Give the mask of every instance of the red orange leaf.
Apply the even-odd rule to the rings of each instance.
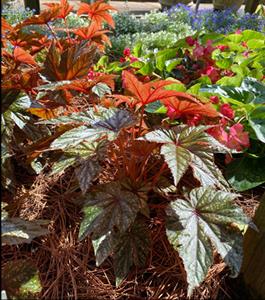
[[[113,29],[115,25],[112,16],[107,12],[110,10],[116,10],[115,8],[108,4],[104,3],[104,1],[98,1],[92,4],[82,3],[81,3],[78,11],[78,15],[84,14],[88,14],[88,15],[91,19],[91,21],[95,23],[99,26],[101,26],[103,22],[105,22],[109,24]]]
[[[191,95],[188,95],[185,100],[185,97],[180,98],[176,97],[171,98],[162,100],[162,103],[167,107],[171,109],[174,113],[175,118],[178,118],[184,116],[191,116],[197,114],[201,115],[202,116],[214,118],[219,116],[219,114],[216,110],[212,105],[211,103],[201,104],[203,103],[195,103],[194,101],[190,101],[189,96]]]
[[[60,13],[61,9],[61,5],[59,4],[55,4],[50,7],[50,8],[43,11],[37,16],[35,15],[25,20],[22,24],[22,26],[38,24],[40,25],[43,24],[48,24],[48,23],[56,18],[57,18]]]
[[[175,91],[171,90],[165,90],[164,87],[173,83],[175,83],[173,81],[163,80],[162,80],[146,83],[145,84],[139,81],[134,75],[127,71],[123,71],[122,78],[123,76],[123,83],[125,87],[136,99],[136,103],[140,104],[142,106],[155,101],[169,98],[173,96],[179,96],[180,92]]]
[[[110,46],[110,41],[108,37],[105,33],[107,33],[110,31],[106,30],[101,30],[101,27],[96,23],[91,23],[90,26],[86,27],[79,28],[76,30],[74,30],[72,31],[82,39],[87,40],[91,40],[95,42],[96,42],[96,44],[102,45],[105,43],[109,44]]]
[[[37,64],[32,56],[27,52],[20,47],[15,47],[13,52],[14,58],[15,60],[20,62],[23,63],[31,65],[37,65]]]
[[[86,41],[85,41],[78,44],[76,44],[68,48],[62,53],[57,49],[54,43],[50,46],[49,52],[44,63],[44,69],[42,73],[47,79],[51,81],[72,80],[76,79],[83,78],[88,74],[89,70],[93,63],[95,59],[97,53],[97,49],[92,46],[88,47]]]
[[[73,6],[69,4],[70,3],[66,0],[61,0],[60,3],[60,11],[57,17],[55,18],[58,18],[65,19],[69,13],[73,10]],[[54,6],[58,4],[50,3],[47,3],[43,4],[51,8],[56,7]]]
[[[14,29],[13,28],[2,16],[1,19],[1,34],[4,35],[4,33],[8,31],[10,32]]]

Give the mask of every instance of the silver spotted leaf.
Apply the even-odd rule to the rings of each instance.
[[[160,153],[164,156],[166,162],[171,171],[174,180],[174,184],[177,185],[182,177],[186,172],[189,167],[191,167],[196,178],[200,181],[203,186],[217,186],[221,188],[226,188],[228,185],[221,172],[215,164],[213,153],[218,152],[223,152],[227,150],[226,147],[221,144],[205,132],[205,130],[210,127],[204,126],[190,127],[186,125],[181,125],[168,130],[162,129],[156,130],[148,133],[143,137],[139,139],[163,144],[161,147]]]
[[[88,160],[83,160],[79,166],[75,169],[75,173],[79,183],[79,185],[83,194],[85,194],[91,185],[93,181],[97,177],[101,170],[101,167],[99,163],[96,159],[86,159]]]
[[[99,161],[103,161],[106,155],[108,143],[108,141],[104,140],[99,140],[101,141],[87,142],[82,142],[74,147],[66,149],[64,153],[66,156],[83,158],[88,158],[94,156],[96,156]]]
[[[51,143],[50,150],[56,150],[60,149],[64,150],[77,145],[82,142],[93,142],[102,137],[106,136],[108,140],[112,141],[117,137],[121,129],[125,128],[134,124],[136,121],[132,114],[129,111],[116,109],[102,109],[96,114],[95,112],[94,115],[90,112],[91,117],[88,123],[80,118],[79,124],[86,124],[75,128],[71,129],[60,136]],[[62,119],[65,121],[69,118],[69,122],[65,123],[68,124],[73,122],[77,123],[79,114],[73,116],[67,117],[60,117],[58,125]],[[57,119],[49,121],[48,120],[48,124],[53,124],[59,120]]]
[[[59,174],[69,167],[74,165],[81,159],[93,158],[100,162],[101,161],[103,161],[106,155],[107,150],[107,146],[109,142],[105,140],[100,140],[102,141],[86,142],[82,142],[77,145],[74,147],[67,148],[64,152],[64,156],[63,154],[53,165],[50,174],[51,175]]]
[[[102,136],[102,132],[100,132],[97,130],[84,125],[77,127],[70,130],[66,132],[61,135],[51,143],[50,148],[52,150],[57,150],[61,149],[63,150],[77,145],[82,142],[87,141],[93,142],[95,141]]]
[[[144,267],[147,259],[150,248],[150,242],[149,229],[144,223],[139,220],[137,220],[126,232],[120,235],[117,239],[118,241],[114,249],[114,268],[116,280],[117,287],[127,275],[129,272],[132,266],[140,267]]]
[[[216,249],[231,269],[233,275],[238,275],[242,261],[242,236],[239,230],[231,225],[253,225],[249,219],[244,214],[241,208],[232,203],[238,195],[222,191],[218,191],[210,187],[201,187],[192,190],[189,194],[188,200],[178,199],[172,202],[166,210],[167,216],[167,235],[170,242],[178,252],[183,261],[187,275],[188,287],[188,295],[190,296],[194,288],[198,286],[205,278],[209,269],[213,262],[212,245]]]
[[[115,228],[120,232],[125,232],[134,221],[141,206],[137,195],[122,188],[119,182],[113,182],[105,184],[97,185],[94,190],[85,197],[85,205],[83,209],[84,213],[84,217],[80,227],[79,236],[80,241],[88,235],[92,234],[92,239],[97,239],[103,235],[111,231]]]
[[[7,218],[1,221],[2,228],[1,231],[2,244],[15,245],[23,243],[29,243],[36,237],[43,235],[48,234],[48,229],[41,227],[48,224],[50,222],[47,220],[40,220],[28,221],[18,218]]]
[[[96,85],[92,87],[92,92],[98,96],[100,98],[101,98],[106,94],[111,94],[111,89],[107,84],[100,82],[96,84]]]
[[[102,120],[100,120],[92,124],[93,127],[108,134],[108,138],[109,140],[113,140],[117,135],[120,131],[122,129],[133,125],[136,121],[134,117],[129,111],[125,110],[109,109],[109,110],[104,112],[102,115]]]
[[[49,175],[53,175],[62,173],[63,172],[69,167],[75,164],[76,160],[76,158],[74,157],[68,157],[63,155],[63,156],[58,159],[53,165],[51,171]]]
[[[113,251],[114,246],[117,241],[117,234],[112,232],[107,232],[107,233],[97,239],[92,240],[92,242],[96,258],[96,262],[97,266],[100,266],[105,260]]]

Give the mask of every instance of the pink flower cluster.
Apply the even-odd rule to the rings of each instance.
[[[228,133],[222,125],[221,125],[208,129],[208,133],[218,140],[220,142],[228,147],[228,148],[238,150],[236,151],[241,151],[245,148],[249,148],[249,137],[248,133],[244,131],[244,128],[242,124],[238,123],[237,123],[230,127],[229,132]]]
[[[220,120],[219,124],[207,130],[207,132],[220,142],[228,147],[228,148],[238,150],[236,151],[241,151],[245,148],[249,148],[249,137],[248,132],[245,132],[242,124],[238,123],[235,124],[230,127],[231,128],[227,127],[228,122],[234,119],[235,114],[233,110],[229,104],[226,103],[221,105],[220,111],[223,116]],[[219,103],[219,97],[215,96],[210,97],[211,102],[216,104]]]
[[[120,58],[120,62],[123,63],[127,61],[131,62],[132,63],[139,60],[137,59],[139,58],[137,58],[132,55],[131,56],[131,52],[130,48],[125,48],[123,51],[123,57]]]
[[[203,68],[199,69],[197,69],[198,73],[199,76],[203,75],[207,75],[211,80],[214,83],[220,79],[220,72],[219,68],[217,68],[216,69],[214,60],[212,60],[211,56],[212,52],[217,48],[213,47],[211,39],[207,41],[205,46],[201,45],[197,40],[192,38],[193,37],[187,37],[186,39],[186,43],[190,46],[194,47],[192,53],[192,59],[195,61],[199,61],[203,62]]]

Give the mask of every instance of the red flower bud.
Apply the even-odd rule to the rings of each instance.
[[[225,116],[230,119],[233,119],[235,115],[234,111],[233,110],[230,105],[230,104],[225,103],[225,104],[222,105],[220,109],[220,112]]]
[[[126,57],[130,56],[131,55],[131,51],[130,48],[125,48],[123,51],[123,55]]]
[[[196,39],[194,39],[190,36],[186,37],[186,43],[190,46],[194,46],[194,45],[196,41]]]
[[[222,52],[230,48],[226,45],[218,45],[216,48],[221,50]]]
[[[211,95],[210,100],[213,104],[218,104],[219,102],[219,97],[217,96],[212,96]]]

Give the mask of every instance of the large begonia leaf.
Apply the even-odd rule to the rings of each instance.
[[[132,223],[133,223],[140,208],[140,202],[138,196],[131,192],[124,190],[118,182],[113,182],[96,186],[94,190],[86,196],[86,200],[84,208],[84,213],[85,215],[80,227],[79,235],[79,239],[83,239],[88,235],[92,234],[92,239],[96,239],[109,232],[114,230],[114,226],[119,232],[125,232]]]
[[[96,261],[98,266],[110,255],[113,254],[114,262],[114,269],[116,277],[116,284],[119,285],[120,283],[130,271],[130,269],[133,265],[137,267],[143,267],[146,261],[149,252],[150,246],[150,238],[148,228],[142,221],[137,219],[129,228],[126,232],[122,233],[113,232],[109,231],[104,235],[99,238],[92,241],[96,257]]]
[[[161,153],[164,157],[170,169],[174,179],[174,184],[177,185],[181,178],[185,173],[189,167],[191,167],[196,178],[205,186],[211,185],[221,187],[226,187],[228,185],[221,172],[215,164],[213,153],[218,152],[222,152],[227,149],[204,131],[208,128],[204,126],[190,127],[186,125],[182,125],[171,129],[165,130],[161,129],[150,132],[140,139],[163,144],[161,147]]]
[[[83,161],[80,165],[80,166],[75,169],[75,173],[79,183],[79,185],[81,189],[83,194],[85,194],[89,187],[91,186],[92,182],[97,176],[100,173],[101,169],[99,162],[95,159],[90,159]]]
[[[65,149],[77,145],[82,142],[87,141],[93,142],[100,137],[107,135],[108,140],[112,140],[116,138],[120,131],[122,129],[132,125],[135,123],[135,119],[129,111],[113,109],[114,110],[107,110],[103,111],[101,115],[95,116],[81,114],[80,122],[90,124],[91,128],[87,125],[83,125],[76,128],[70,130],[66,132],[53,141],[50,148],[54,150],[59,149]],[[65,123],[78,122],[78,115],[73,114],[73,116],[67,117],[61,117],[56,120],[47,121],[41,123],[56,124],[60,124],[61,121]]]
[[[100,140],[102,141],[88,142],[83,142],[74,147],[70,148],[69,148],[65,151],[65,155],[68,156],[72,156],[80,158],[86,158],[94,156],[96,156],[99,161],[103,160],[106,154],[108,142],[105,140]]]
[[[165,90],[164,87],[169,85],[175,83],[174,81],[166,80],[152,81],[147,83],[143,83],[137,79],[137,77],[132,74],[128,71],[124,70],[122,74],[123,83],[127,91],[133,95],[135,103],[137,103],[143,106],[158,100],[162,100],[167,99],[174,96],[179,97],[191,97],[190,95],[172,90]],[[128,97],[128,103],[131,103],[131,101]]]
[[[265,143],[265,106],[261,106],[259,107],[258,107],[249,114],[249,122],[255,133],[257,137],[261,142]]]
[[[66,132],[61,135],[51,143],[50,148],[50,149],[54,150],[61,149],[66,149],[70,147],[77,145],[82,142],[89,140],[92,142],[99,138],[101,136],[102,132],[99,131],[84,125],[85,126],[80,126],[72,129]]]
[[[116,285],[119,285],[124,278],[129,273],[130,269],[133,265],[137,267],[142,267],[145,265],[146,261],[150,248],[150,238],[148,233],[149,231],[148,227],[143,223],[137,220],[129,230],[122,234],[118,237],[118,241],[114,249],[114,268],[116,279]]]
[[[1,237],[3,245],[4,244],[15,245],[23,243],[29,243],[36,237],[47,234],[48,230],[42,226],[46,225],[50,222],[46,220],[42,220],[28,221],[18,218],[8,218],[1,221],[2,228],[1,233]]]
[[[265,157],[257,158],[247,157],[243,157],[234,160],[227,166],[225,174],[226,178],[231,185],[235,190],[240,192],[245,191],[265,183],[265,168],[264,170],[265,162]]]
[[[88,47],[87,45],[87,41],[85,41],[70,47],[62,53],[57,49],[54,43],[51,46],[47,55],[42,73],[47,79],[51,81],[55,81],[72,80],[85,77],[88,73],[90,68],[93,64],[97,55],[97,48],[92,46]]]
[[[108,11],[111,10],[116,10],[114,7],[102,1],[95,1],[97,2],[91,4],[85,3],[81,3],[77,13],[79,14],[77,15],[87,14],[91,19],[91,21],[99,26],[102,26],[102,23],[105,22],[113,28],[115,27],[114,21],[112,17],[109,13]]]
[[[232,270],[232,274],[235,276],[239,273],[242,260],[242,237],[240,231],[231,226],[232,224],[245,225],[252,225],[250,221],[244,214],[241,208],[232,203],[238,195],[222,191],[218,191],[210,187],[195,188],[191,191],[187,200],[177,199],[170,204],[166,211],[168,217],[167,228],[167,235],[169,240],[178,251],[183,261],[185,269],[187,273],[188,289],[188,295],[190,296],[194,288],[198,286],[205,278],[209,269],[213,262],[212,245],[216,249]]]
[[[88,163],[93,165],[98,171],[99,167],[98,162],[104,160],[107,150],[108,141],[104,140],[99,141],[91,142],[83,142],[73,147],[68,148],[64,151],[64,155],[58,160],[53,164],[52,169],[50,175],[58,174],[62,172],[69,167],[79,162],[80,165],[80,159],[94,158],[92,159],[96,161],[93,163]],[[85,171],[81,166],[78,168],[77,175],[80,183],[83,179],[78,177],[81,172],[82,174],[81,170]],[[96,177],[96,173],[94,171],[95,175]]]

